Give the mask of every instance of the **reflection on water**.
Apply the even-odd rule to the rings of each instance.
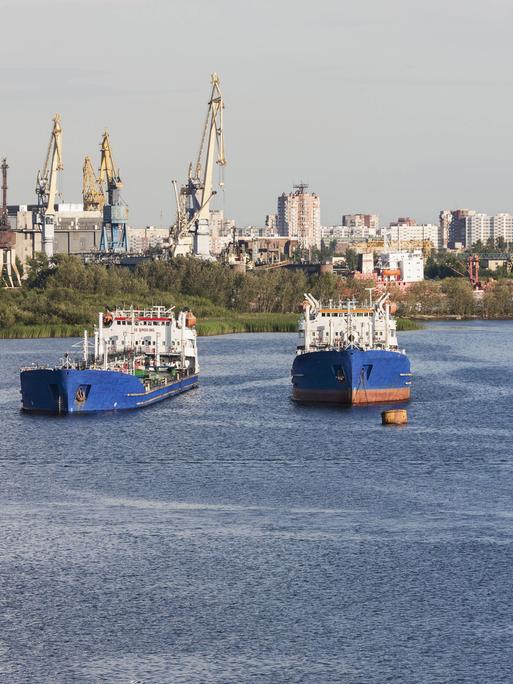
[[[0,341],[0,401],[3,428],[0,444],[0,681],[24,683],[231,682],[504,682],[513,680],[511,644],[513,598],[511,594],[513,499],[511,492],[513,395],[513,323],[434,323],[424,330],[399,334],[414,369],[414,399],[408,406],[410,423],[403,429],[381,427],[379,406],[348,408],[297,405],[290,401],[290,372],[295,335],[243,335],[200,339],[202,379],[199,390],[140,412],[76,418],[21,415],[17,367],[33,361],[53,361],[72,345],[70,340]]]

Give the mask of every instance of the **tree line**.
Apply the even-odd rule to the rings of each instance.
[[[78,257],[58,256],[51,263],[41,254],[31,261],[23,287],[14,290],[0,289],[0,328],[24,325],[62,324],[91,325],[95,322],[98,311],[108,307],[133,305],[139,307],[155,304],[192,308],[199,317],[222,317],[228,313],[283,313],[299,312],[305,291],[310,292],[321,300],[355,298],[360,301],[366,300],[368,281],[342,278],[329,273],[307,276],[300,270],[280,269],[237,273],[222,264],[183,257],[167,260],[145,261],[134,269],[119,266],[85,265]],[[392,298],[398,305],[398,314],[403,317],[428,316],[481,316],[487,318],[513,318],[513,281],[505,279],[489,284],[481,299],[476,298],[468,280],[456,276],[438,280],[428,280],[413,284],[406,292],[395,286],[390,287]]]

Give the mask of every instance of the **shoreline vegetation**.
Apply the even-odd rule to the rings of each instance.
[[[31,261],[21,289],[0,289],[0,339],[25,338],[71,337],[82,336],[84,328],[91,332],[100,311],[118,306],[142,308],[158,304],[192,309],[198,319],[197,329],[200,336],[250,332],[295,332],[305,291],[322,300],[355,298],[359,301],[366,301],[368,281],[338,277],[328,273],[308,277],[301,271],[278,270],[259,272],[236,273],[223,264],[182,257],[165,261],[159,260],[145,262],[134,269],[119,266],[85,265],[77,257],[59,256],[50,264],[44,255],[38,255]],[[497,281],[477,300],[467,279],[455,277],[415,283],[406,291],[390,286],[391,299],[397,304],[398,331],[414,330],[424,327],[422,321],[448,320],[513,319],[513,280]]]
[[[237,316],[227,312],[226,316],[199,319],[196,326],[199,337],[238,333],[268,333],[272,332],[287,333],[297,332],[299,315],[294,313],[284,314],[267,314],[249,313],[241,316]],[[9,328],[0,329],[0,339],[25,339],[81,337],[86,328],[91,336],[94,327],[85,325],[55,324],[42,325],[15,325]],[[397,323],[397,331],[404,331],[418,330],[424,327],[420,322],[409,319],[398,318]]]

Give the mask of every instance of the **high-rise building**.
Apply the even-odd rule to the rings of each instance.
[[[513,215],[509,213],[500,213],[492,216],[491,237],[495,240],[502,238],[505,243],[513,243]]]
[[[441,245],[440,226],[433,224],[392,223],[389,227],[382,230],[383,237],[389,242],[414,241],[430,241],[435,249],[440,249]]]
[[[303,183],[294,186],[294,192],[288,194],[284,193],[278,197],[277,210],[277,229],[279,235],[297,238],[299,243],[302,248],[320,247],[321,236],[320,223],[320,197],[314,193],[306,192],[307,185]]]
[[[441,247],[447,247],[453,249],[462,248],[467,246],[467,236],[466,219],[476,214],[475,210],[461,209],[454,210],[443,210],[439,213],[441,237]]]
[[[209,246],[211,254],[218,256],[227,243],[226,238],[231,238],[235,223],[233,219],[225,219],[223,210],[216,209],[209,212],[209,225],[210,233]]]
[[[439,241],[441,249],[447,249],[448,245],[449,237],[449,229],[452,217],[452,212],[449,210],[442,210],[439,214]]]
[[[275,235],[277,232],[277,214],[274,213],[266,215],[265,223],[266,235]]]
[[[492,221],[489,215],[482,213],[474,213],[466,217],[465,222],[466,226],[465,241],[465,246],[470,247],[479,241],[485,244],[492,234]]]
[[[379,216],[376,214],[367,214],[360,213],[356,214],[342,215],[342,225],[352,228],[365,228],[376,231],[379,227]]]
[[[416,221],[414,218],[410,217],[400,217],[395,221],[390,223],[389,225],[392,226],[413,226],[417,225]]]

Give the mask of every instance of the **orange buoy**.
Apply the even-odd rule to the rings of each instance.
[[[392,410],[383,411],[381,415],[382,417],[382,425],[403,425],[408,423],[408,417],[406,409],[396,409]]]

